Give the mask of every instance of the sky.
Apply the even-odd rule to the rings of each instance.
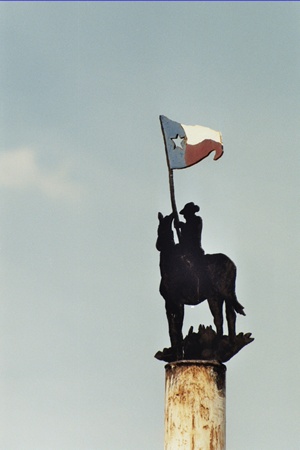
[[[212,155],[193,167],[174,172],[177,209],[192,201],[199,205],[203,222],[202,245],[207,253],[225,253],[237,264],[237,295],[247,315],[237,317],[237,332],[251,332],[255,340],[227,363],[227,448],[231,450],[297,450],[299,446],[299,316],[300,224],[299,211],[300,3],[292,2],[0,2],[0,84],[1,90],[0,137],[0,450],[156,450],[164,448],[164,363],[153,358],[156,352],[170,345],[163,301],[159,293],[159,254],[155,247],[159,213],[171,213],[167,168],[159,114],[186,125],[203,125],[223,132],[224,156],[215,162]],[[186,307],[184,330],[213,322],[206,302],[194,308]]]

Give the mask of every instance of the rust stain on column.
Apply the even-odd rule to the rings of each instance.
[[[165,414],[165,450],[225,450],[226,426],[226,392],[225,381],[226,367],[216,361],[179,361],[166,365]]]

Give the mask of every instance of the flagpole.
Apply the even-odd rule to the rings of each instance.
[[[173,175],[173,170],[170,166],[170,162],[168,154],[166,137],[162,121],[164,117],[165,116],[159,116],[161,128],[164,141],[166,158],[169,176],[169,183],[170,195],[171,199],[172,211],[174,215],[174,226],[176,230],[177,235],[179,242],[181,236],[179,224],[179,219],[175,198],[174,182]]]
[[[169,182],[170,194],[171,200],[172,210],[174,214],[174,227],[175,227],[178,239],[180,242],[180,237],[179,218],[176,204],[175,197],[174,180],[173,175],[173,171],[168,164],[169,174]]]

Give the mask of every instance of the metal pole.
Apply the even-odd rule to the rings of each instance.
[[[225,450],[226,446],[226,393],[225,382],[226,366],[216,361],[177,361],[166,365],[165,408],[165,450]]]
[[[178,213],[176,205],[175,196],[174,181],[173,174],[173,170],[169,168],[168,167],[169,173],[169,182],[170,194],[171,200],[172,210],[174,214],[174,224],[176,231],[179,242],[180,241],[180,237],[179,218]]]

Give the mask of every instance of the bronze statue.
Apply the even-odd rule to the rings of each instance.
[[[216,254],[205,254],[201,246],[202,219],[194,214],[200,210],[198,206],[188,202],[180,213],[184,215],[186,223],[179,222],[180,234],[180,242],[175,244],[172,227],[175,216],[173,213],[164,217],[160,212],[158,216],[159,222],[156,247],[160,252],[160,270],[161,274],[160,293],[165,301],[166,313],[168,321],[171,348],[158,353],[154,355],[159,359],[170,361],[178,360],[188,356],[191,358],[200,355],[203,359],[208,351],[209,359],[227,360],[243,347],[253,340],[250,333],[236,335],[236,313],[245,315],[243,306],[238,302],[235,291],[236,273],[236,265],[225,255],[220,253]],[[216,334],[212,329],[200,326],[198,336],[190,330],[189,337],[183,339],[182,330],[184,314],[184,305],[197,305],[205,300],[207,300],[213,317],[216,330]],[[225,301],[228,336],[223,337],[223,305]],[[200,351],[199,345],[209,341],[208,348]]]

